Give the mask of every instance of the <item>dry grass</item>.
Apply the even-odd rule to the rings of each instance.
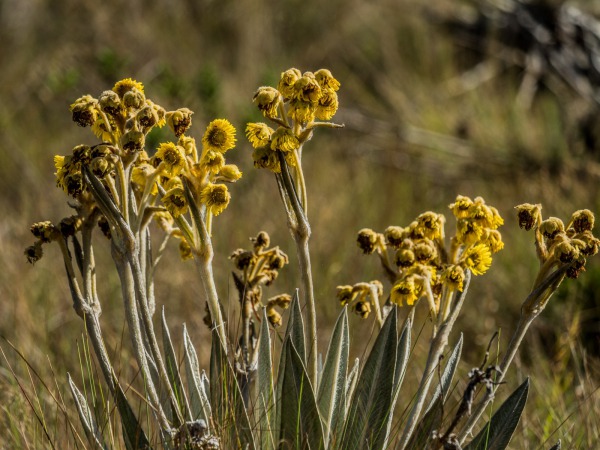
[[[499,327],[507,337],[536,270],[532,237],[517,229],[511,207],[524,202],[543,202],[546,214],[562,217],[584,207],[600,212],[598,160],[590,153],[582,153],[569,117],[579,104],[576,98],[560,98],[543,91],[529,110],[515,103],[519,74],[505,73],[471,91],[455,92],[452,84],[466,68],[454,42],[425,20],[418,0],[301,2],[167,1],[148,2],[111,0],[103,3],[75,0],[48,2],[32,1],[3,3],[0,18],[0,126],[3,148],[0,154],[0,238],[2,242],[0,281],[0,333],[23,353],[55,396],[64,386],[67,371],[83,377],[78,354],[84,329],[72,310],[66,283],[55,247],[32,270],[21,253],[31,240],[27,227],[32,221],[61,218],[68,213],[63,194],[53,187],[52,157],[92,138],[69,121],[68,104],[83,93],[95,94],[128,75],[144,82],[153,99],[168,108],[186,106],[195,111],[196,132],[215,115],[227,116],[240,131],[238,149],[230,155],[244,172],[244,179],[232,190],[232,206],[218,221],[215,236],[217,283],[222,297],[234,296],[226,256],[262,228],[291,256],[292,266],[278,279],[278,291],[291,291],[297,284],[295,259],[272,177],[251,168],[250,147],[241,136],[245,121],[258,118],[249,100],[256,86],[273,83],[280,71],[294,65],[306,71],[328,66],[342,83],[338,121],[346,122],[346,130],[321,132],[308,146],[305,160],[313,230],[312,247],[323,345],[339,309],[334,300],[334,286],[379,277],[376,261],[362,256],[354,243],[356,230],[366,226],[381,230],[391,224],[403,225],[425,209],[443,212],[457,194],[481,195],[507,218],[503,233],[507,248],[495,261],[490,274],[474,283],[463,319],[467,352],[460,376],[479,362],[490,335]],[[570,282],[533,331],[519,367],[508,379],[514,389],[526,373],[533,376],[533,389],[518,440],[521,449],[547,448],[560,436],[565,448],[591,448],[600,437],[600,408],[598,346],[587,345],[599,332],[572,327],[581,303],[597,322],[600,300],[589,278],[600,275],[597,262],[579,283]],[[0,427],[14,438],[4,448],[47,448],[45,437],[8,369],[10,363],[32,398],[38,397],[48,423],[58,418],[50,433],[60,448],[82,448],[59,407],[34,376],[31,382],[24,362],[2,341],[6,359],[0,359]],[[178,267],[159,274],[157,300],[165,305],[174,328],[186,320],[199,344],[208,338],[201,321],[203,305],[193,269],[180,262],[173,250],[162,267]],[[108,272],[102,282],[103,318],[113,351],[120,349],[123,325],[116,273]],[[371,324],[352,322],[356,336],[369,334]],[[122,371],[132,375],[127,346],[123,344]],[[69,398],[65,398],[70,420],[78,422]],[[110,255],[99,254],[99,267]],[[201,357],[209,351],[198,344]]]

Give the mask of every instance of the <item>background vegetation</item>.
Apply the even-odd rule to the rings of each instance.
[[[16,346],[54,394],[65,391],[66,371],[82,379],[88,373],[81,366],[85,330],[72,308],[58,248],[52,248],[34,268],[26,264],[22,250],[32,242],[28,224],[40,220],[57,220],[70,213],[63,194],[54,187],[52,155],[68,153],[77,144],[94,142],[91,133],[72,124],[67,106],[85,92],[96,96],[124,76],[142,80],[150,97],[169,110],[184,106],[193,110],[196,138],[213,117],[227,117],[238,129],[238,148],[227,155],[242,168],[245,177],[232,188],[232,205],[215,223],[214,238],[218,289],[222,297],[236,301],[227,256],[262,228],[290,255],[291,267],[283,271],[273,293],[291,291],[298,285],[295,256],[272,175],[252,168],[251,149],[242,134],[247,120],[260,120],[250,100],[257,86],[275,84],[281,71],[294,66],[303,71],[328,67],[342,84],[337,122],[346,123],[346,129],[321,131],[306,147],[305,161],[313,236],[311,241],[322,345],[326,343],[339,308],[335,300],[335,286],[381,277],[376,259],[362,256],[355,243],[356,232],[366,226],[380,231],[390,224],[405,225],[427,208],[444,214],[456,195],[482,196],[507,219],[502,231],[506,245],[485,277],[475,279],[461,318],[466,342],[457,395],[462,392],[467,371],[480,363],[489,338],[497,328],[507,338],[537,269],[532,236],[518,229],[512,207],[523,202],[543,203],[545,214],[567,219],[573,210],[587,208],[599,213],[600,148],[582,134],[580,117],[596,118],[597,112],[568,88],[559,95],[542,85],[529,106],[517,101],[523,73],[509,64],[488,80],[469,87],[463,75],[487,57],[448,32],[433,15],[455,14],[467,5],[451,1],[385,0],[369,2],[358,0],[303,1],[163,0],[110,0],[100,3],[88,0],[4,0],[0,2],[0,174],[0,300],[0,345],[6,355],[0,359],[0,430],[11,430],[1,448],[49,447],[10,370],[14,370],[53,426],[52,440],[71,446],[63,413],[9,344]],[[600,436],[600,363],[600,266],[593,259],[580,279],[565,284],[535,326],[517,366],[507,378],[511,392],[527,374],[532,375],[532,393],[516,439],[519,448],[547,448],[560,437],[565,448],[593,448]],[[202,323],[204,303],[194,269],[180,261],[174,244],[157,281],[157,303],[165,305],[172,326],[187,322],[201,357],[208,355],[208,332]],[[119,352],[123,326],[116,273],[109,273],[102,288],[104,328],[112,330],[110,347]],[[352,318],[354,353],[361,355],[373,324]],[[124,378],[135,373],[126,356],[121,361]],[[65,408],[76,418],[70,399],[65,395]],[[582,2],[591,13],[598,2]],[[98,255],[99,265],[111,255]]]

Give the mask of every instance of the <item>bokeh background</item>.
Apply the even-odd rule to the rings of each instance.
[[[251,101],[257,86],[275,85],[281,72],[293,66],[303,71],[329,68],[341,83],[340,109],[333,121],[346,124],[343,130],[319,130],[305,148],[304,160],[310,203],[311,238],[321,345],[323,349],[340,308],[335,299],[335,286],[382,278],[376,259],[363,256],[355,243],[356,232],[365,226],[381,231],[389,225],[406,225],[425,209],[444,213],[457,195],[482,196],[506,218],[502,233],[506,245],[484,277],[476,277],[452,342],[457,341],[459,328],[464,332],[465,349],[456,396],[464,389],[467,370],[479,365],[493,331],[500,330],[503,349],[537,270],[532,234],[518,229],[513,207],[523,202],[542,203],[545,216],[558,216],[567,221],[574,210],[586,208],[599,213],[600,143],[597,139],[598,103],[547,67],[537,67],[527,40],[510,26],[495,24],[494,1],[332,0],[326,2],[249,0],[0,0],[0,336],[0,429],[2,448],[44,448],[48,446],[16,379],[30,395],[36,387],[41,407],[55,423],[52,437],[66,449],[74,446],[65,428],[63,408],[77,421],[65,384],[67,371],[83,384],[82,353],[85,344],[83,324],[73,312],[58,248],[48,248],[43,259],[33,267],[27,264],[22,250],[33,242],[28,226],[37,220],[59,220],[70,213],[64,194],[55,187],[53,155],[69,153],[75,145],[96,143],[93,134],[70,121],[69,104],[84,93],[96,96],[127,76],[144,83],[147,96],[168,110],[185,106],[195,111],[192,136],[200,137],[206,124],[215,117],[226,117],[238,128],[238,147],[227,155],[245,174],[233,188],[231,206],[214,222],[215,268],[218,290],[235,318],[235,298],[228,255],[264,228],[291,260],[270,293],[291,292],[298,284],[296,257],[272,174],[252,168],[251,149],[243,134],[246,122],[262,120]],[[594,448],[600,435],[599,357],[600,353],[600,264],[592,259],[579,281],[567,280],[535,325],[507,379],[510,392],[529,374],[534,378],[526,413],[519,426],[514,448],[546,448],[561,437],[564,448]],[[176,335],[186,321],[202,358],[208,357],[207,333],[202,321],[204,302],[193,264],[180,262],[173,243],[157,276],[157,302],[164,305]],[[116,273],[111,267],[107,244],[98,239],[98,261],[103,307],[102,324],[125,376],[134,372],[128,353]],[[362,356],[374,323],[352,318],[354,353]],[[539,1],[546,20],[559,12],[562,1]],[[599,1],[572,2],[592,18],[600,12]],[[65,394],[59,408],[48,392]],[[419,377],[419,365],[413,365],[408,376]],[[169,136],[156,134],[156,143]],[[428,326],[424,314],[419,323]]]

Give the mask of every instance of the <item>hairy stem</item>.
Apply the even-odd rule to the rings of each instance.
[[[413,433],[425,402],[428,392],[441,356],[447,344],[449,335],[461,309],[464,301],[470,280],[470,272],[467,271],[464,284],[464,289],[457,297],[451,313],[446,321],[443,322],[437,334],[433,339],[430,348],[425,368],[415,398],[415,402],[407,420],[398,448],[405,449]]]

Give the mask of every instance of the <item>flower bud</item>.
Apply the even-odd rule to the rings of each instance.
[[[574,212],[571,219],[571,223],[576,233],[580,233],[584,231],[591,231],[594,226],[594,215],[589,209],[585,209]]]
[[[118,94],[112,90],[108,90],[101,93],[98,99],[99,105],[102,111],[108,114],[114,115],[118,115],[121,109],[121,100]]]
[[[563,221],[555,217],[551,217],[542,221],[540,225],[539,229],[543,236],[551,240],[555,238],[557,234],[564,232],[564,226]]]
[[[526,203],[521,205],[516,206],[518,216],[519,226],[527,231],[538,225],[542,221],[541,210],[541,205],[537,204],[532,204]]]
[[[165,117],[167,124],[171,129],[177,137],[183,135],[191,126],[192,122],[191,117],[192,119],[193,112],[187,108],[180,108],[179,110],[167,112]]]
[[[378,233],[377,233],[371,229],[365,228],[358,232],[357,244],[364,254],[372,254],[376,249],[380,239]]]
[[[260,87],[256,92],[253,97],[253,101],[257,106],[264,116],[270,118],[274,118],[278,117],[278,110],[281,99],[281,95],[277,89],[270,87]]]

